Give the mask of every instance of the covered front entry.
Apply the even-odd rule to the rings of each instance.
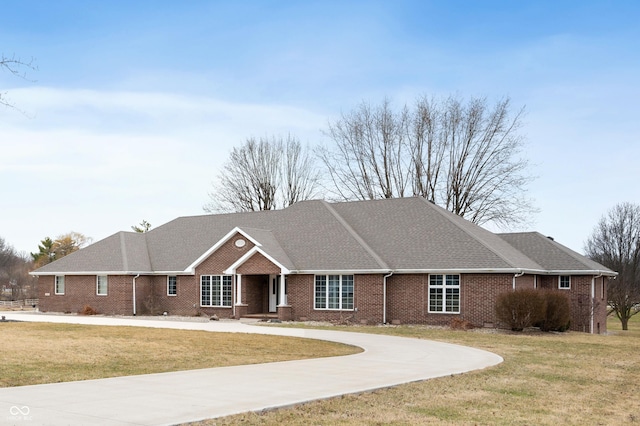
[[[273,274],[269,275],[242,275],[238,274],[235,279],[239,283],[237,290],[239,293],[236,306],[240,317],[245,315],[269,317],[269,314],[277,314],[278,306],[286,304],[286,288],[281,287],[282,276]],[[283,296],[285,303],[280,303]]]

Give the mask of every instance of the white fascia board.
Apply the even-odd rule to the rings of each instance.
[[[435,268],[433,269],[399,269],[377,270],[303,270],[291,271],[292,274],[336,274],[387,274],[391,272],[394,274],[515,274],[544,275],[597,275],[614,276],[618,273],[608,271],[592,270],[538,270],[522,268],[498,268],[470,269],[466,268],[450,269]]]
[[[33,276],[55,276],[66,275],[81,276],[104,275],[137,275],[137,274],[149,276],[178,275],[194,275],[194,272],[176,271],[63,271],[56,272],[30,272],[29,274]]]
[[[387,274],[393,270],[387,269],[378,269],[364,270],[346,269],[344,270],[299,270],[291,271],[290,274],[311,275],[326,275],[365,274]]]
[[[281,269],[281,274],[290,274],[290,270],[281,264],[257,245],[256,245],[244,255],[235,262],[224,271],[222,271],[226,274],[231,275],[236,273],[236,269],[246,262],[250,258],[255,254],[259,253],[266,257],[270,261]]]
[[[597,276],[601,275],[604,276],[617,276],[619,273],[611,271],[595,270],[552,270],[547,272],[548,275],[565,275],[580,276],[578,275],[587,276],[592,276],[590,275]]]
[[[107,275],[113,276],[114,275],[154,275],[155,273],[147,271],[58,271],[56,272],[30,272],[29,274],[33,276],[58,276],[63,275],[84,276]]]
[[[232,238],[235,234],[239,233],[243,235],[244,237],[250,241],[256,246],[260,247],[262,245],[260,243],[238,227],[235,227],[228,233],[217,242],[190,265],[182,272],[187,273],[191,273],[191,274],[195,272],[195,268],[205,260],[213,253],[224,244]]]

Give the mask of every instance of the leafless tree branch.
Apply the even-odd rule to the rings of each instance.
[[[342,200],[403,197],[408,195],[425,197],[459,215],[479,224],[492,222],[505,228],[523,223],[535,210],[526,196],[526,187],[532,178],[526,174],[528,161],[519,156],[523,146],[523,138],[519,133],[524,109],[512,113],[509,99],[502,99],[491,107],[485,98],[471,98],[467,103],[455,97],[438,100],[422,97],[410,108],[406,106],[399,111],[394,111],[388,98],[376,107],[363,102],[350,113],[343,113],[339,119],[329,125],[326,134],[333,142],[334,146],[318,148],[317,152],[333,183],[332,193]]]

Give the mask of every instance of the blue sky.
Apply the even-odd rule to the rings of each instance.
[[[376,103],[388,96],[397,106],[423,95],[487,96],[491,101],[509,95],[515,108],[527,107],[522,132],[528,142],[524,154],[532,162],[531,173],[539,177],[530,185],[530,195],[540,210],[529,227],[579,251],[602,215],[619,201],[640,203],[639,138],[640,4],[634,1],[325,1],[311,2],[253,1],[42,1],[2,2],[0,18],[0,54],[35,60],[38,68],[26,81],[0,71],[0,88],[24,113],[0,107],[0,236],[20,251],[36,251],[39,240],[75,230],[98,240],[146,219],[155,227],[178,216],[201,214],[211,184],[232,147],[241,144],[246,137],[292,133],[309,145],[327,143],[321,131],[329,121],[364,100]]]

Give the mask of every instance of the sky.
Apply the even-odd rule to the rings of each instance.
[[[530,174],[536,177],[527,191],[538,211],[524,230],[536,230],[579,252],[602,216],[618,202],[640,203],[640,82],[640,3],[633,1],[329,1],[97,1],[0,1],[0,54],[35,63],[24,80],[0,69],[0,92],[18,108],[0,108],[0,238],[20,252],[36,252],[40,240],[76,231],[97,241],[146,220],[155,227],[181,216],[202,214],[211,186],[233,147],[241,145],[248,137],[292,134],[310,146],[329,143],[322,131],[328,123],[364,101],[376,104],[388,97],[397,107],[423,96],[485,97],[492,102],[508,96],[514,108],[526,108],[520,133],[527,140],[522,155],[530,161]]]

